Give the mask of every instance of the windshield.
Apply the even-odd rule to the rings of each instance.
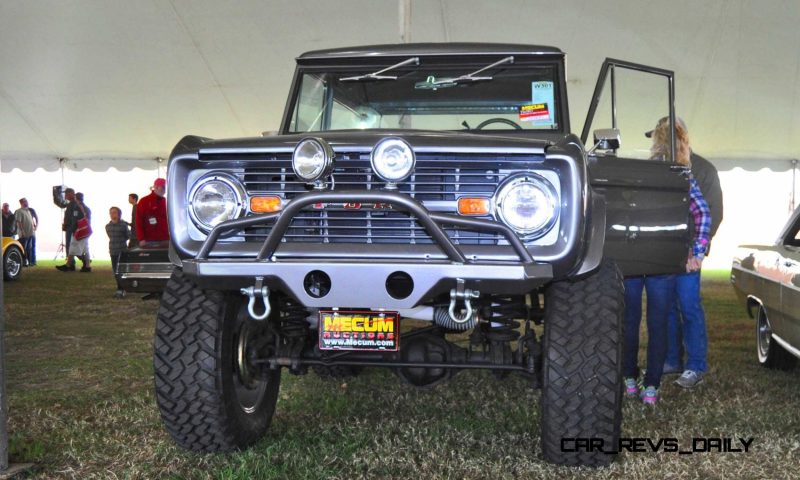
[[[289,132],[294,133],[357,129],[494,130],[512,131],[523,130],[558,131],[560,121],[559,96],[556,65],[551,63],[520,64],[511,57],[500,57],[473,63],[417,65],[418,58],[389,60],[384,64],[356,69],[352,68],[302,69],[299,76],[300,84],[291,109]]]

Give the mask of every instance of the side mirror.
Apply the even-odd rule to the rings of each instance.
[[[610,129],[598,129],[593,132],[595,146],[591,150],[599,149],[604,150],[615,150],[620,148],[621,142],[619,129],[612,128]]]

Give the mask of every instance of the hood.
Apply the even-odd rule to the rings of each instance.
[[[508,135],[478,134],[463,132],[452,132],[385,129],[387,130],[348,130],[328,132],[313,132],[298,134],[216,140],[197,137],[185,137],[175,150],[198,150],[208,153],[231,150],[248,150],[254,152],[261,150],[292,151],[301,139],[309,137],[321,138],[328,142],[335,151],[369,151],[382,139],[388,137],[399,137],[408,142],[415,151],[431,151],[478,150],[489,149],[500,152],[533,153],[541,153],[555,142],[539,138],[534,139]]]

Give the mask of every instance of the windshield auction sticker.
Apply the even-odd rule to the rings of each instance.
[[[319,349],[324,350],[394,351],[399,349],[399,317],[397,312],[346,311],[319,311]]]
[[[554,84],[550,81],[539,81],[531,83],[531,88],[532,91],[531,96],[532,100],[530,105],[539,105],[544,104],[547,115],[540,115],[529,118],[535,125],[548,126],[552,126],[555,124],[554,111]],[[520,114],[520,120],[527,120],[522,118],[522,110]]]
[[[519,117],[520,121],[530,121],[539,123],[550,118],[550,113],[546,103],[538,103],[540,104],[522,105],[519,109]]]

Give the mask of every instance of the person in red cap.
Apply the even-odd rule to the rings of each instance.
[[[166,180],[163,178],[157,178],[154,183],[152,189],[152,193],[139,200],[136,209],[136,233],[140,246],[146,246],[148,243],[165,241],[170,240],[167,221],[167,211],[165,195],[166,185]]]

